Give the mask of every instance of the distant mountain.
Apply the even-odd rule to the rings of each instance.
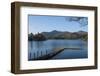
[[[63,33],[60,31],[53,30],[55,31],[47,32],[42,32],[42,33],[47,39],[50,38],[48,39],[54,38],[54,37],[59,35]]]
[[[72,32],[64,31],[66,32],[54,30],[50,32],[44,32],[33,35],[32,33],[29,34],[29,38],[27,39],[32,40],[40,41],[50,39],[80,39],[87,40],[88,36],[88,33],[84,31]]]
[[[83,31],[79,31],[75,33],[82,35],[87,34],[87,32]]]
[[[43,35],[48,39],[76,39],[81,38],[86,35],[87,35],[87,32],[83,31],[73,32],[64,31],[66,32],[59,31],[53,30],[55,31],[47,32],[42,32]]]

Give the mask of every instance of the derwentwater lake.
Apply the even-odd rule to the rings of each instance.
[[[51,57],[50,59],[73,59],[84,58],[88,58],[88,48],[87,50],[88,46],[87,41],[81,40],[82,39],[73,40],[59,39],[58,40],[54,39],[55,40],[51,40],[39,41],[28,41],[28,60],[32,60],[42,57],[42,56],[46,56],[46,55],[54,53],[54,49],[61,48],[80,48],[78,49],[65,49],[61,52]]]

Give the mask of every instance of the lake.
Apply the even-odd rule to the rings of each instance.
[[[54,49],[59,48],[82,48],[78,50],[74,49],[76,50],[70,49],[66,49],[56,55],[49,59],[69,59],[84,58],[88,58],[88,57],[87,42],[79,39],[77,40],[69,40],[60,39],[56,40],[52,40],[40,41],[28,41],[28,60],[32,60],[33,58],[33,60],[39,57],[41,57],[54,52]]]

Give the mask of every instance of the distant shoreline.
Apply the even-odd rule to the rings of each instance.
[[[54,31],[49,32],[45,32],[34,34],[32,33],[28,34],[28,40],[30,41],[34,40],[35,41],[44,41],[50,39],[57,39],[55,40],[62,39],[81,39],[87,41],[88,37],[88,33],[84,31],[72,32],[74,33],[70,32],[63,32],[54,30]]]

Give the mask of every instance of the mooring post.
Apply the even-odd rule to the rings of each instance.
[[[37,59],[39,56],[39,51],[37,51]]]
[[[35,53],[33,53],[34,57],[35,60]]]
[[[41,52],[41,57],[42,55],[42,50]]]
[[[48,54],[46,49],[46,56]]]
[[[31,51],[30,53],[30,60],[31,58]]]

